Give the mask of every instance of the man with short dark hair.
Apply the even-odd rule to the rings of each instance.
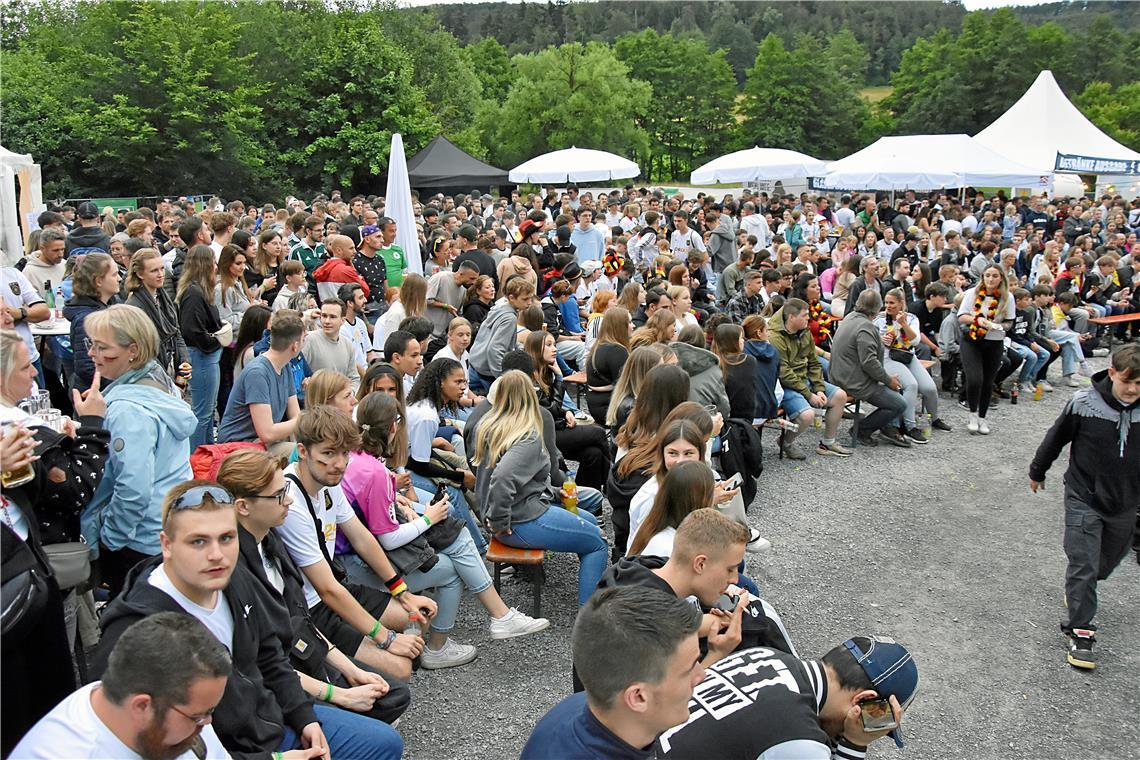
[[[307,275],[312,275],[315,271],[326,258],[326,248],[323,240],[325,232],[325,221],[321,216],[314,214],[306,218],[303,224],[303,235],[297,243],[293,245],[288,254],[289,258],[301,261],[305,268]]]
[[[539,721],[521,754],[522,759],[544,760],[551,757],[651,758],[654,740],[663,730],[686,722],[692,688],[703,676],[697,633],[702,619],[699,610],[686,601],[661,590],[630,587],[619,587],[597,591],[578,612],[572,635],[573,662],[586,690],[564,699]]]
[[[222,249],[229,244],[234,232],[236,221],[234,215],[228,212],[222,212],[213,214],[210,220],[210,228],[213,234],[213,240],[209,245],[215,256],[215,260],[219,260]]]
[[[459,227],[457,241],[460,247],[460,252],[454,261],[452,267],[453,271],[458,271],[462,264],[469,261],[475,264],[480,274],[491,277],[498,289],[500,284],[498,280],[497,265],[491,256],[477,247],[476,242],[478,238],[478,231],[470,224]]]
[[[388,335],[383,345],[384,361],[390,364],[401,375],[406,397],[414,383],[416,377],[423,365],[422,346],[412,333],[402,330],[396,330]]]
[[[777,268],[768,268],[761,271],[761,278],[762,286],[760,291],[758,291],[758,296],[765,307],[771,300],[771,299],[780,292],[783,286],[784,274]]]
[[[28,256],[23,272],[38,294],[47,301],[48,297],[46,290],[49,282],[53,291],[64,279],[65,266],[63,262],[67,236],[62,230],[53,227],[42,230],[39,249]]]
[[[735,324],[742,324],[747,317],[753,314],[760,314],[765,306],[759,294],[763,287],[762,283],[763,275],[756,271],[748,271],[743,277],[743,289],[728,302],[725,308],[725,312]]]
[[[917,299],[914,289],[908,278],[912,269],[909,261],[905,256],[893,260],[891,268],[892,276],[883,281],[883,288],[887,291],[897,288],[902,289],[904,296],[904,304],[908,304]]]
[[[407,257],[402,247],[395,242],[397,233],[397,224],[394,219],[386,216],[378,218],[377,226],[381,235],[380,246],[376,252],[384,262],[385,266],[387,284],[391,287],[398,287],[402,284],[407,267]]]
[[[77,222],[68,235],[66,244],[65,257],[69,257],[74,249],[79,249],[85,252],[92,250],[100,250],[110,254],[111,243],[110,238],[103,230],[101,226],[99,208],[92,202],[86,201],[78,205],[76,212]]]
[[[726,304],[740,292],[747,274],[750,270],[754,258],[754,254],[751,248],[744,247],[740,249],[737,261],[725,268],[718,279],[716,290],[717,301],[721,304]]]
[[[702,682],[695,687],[687,722],[663,733],[658,740],[658,758],[707,758],[712,754],[725,760],[862,760],[870,743],[888,734],[902,747],[901,722],[918,689],[918,671],[909,651],[889,637],[854,637],[833,648],[819,661],[803,659],[766,648],[739,650],[708,669]],[[865,701],[885,699],[887,703],[874,705],[893,726],[876,731],[864,729],[863,716]]]
[[[259,441],[267,447],[274,446],[283,453],[293,445],[289,441],[295,430],[300,410],[293,376],[288,365],[300,352],[305,330],[301,315],[295,311],[285,309],[274,314],[270,325],[269,349],[250,360],[235,379],[218,431],[218,442],[243,441]]]
[[[210,723],[214,710],[222,698],[231,669],[231,658],[225,646],[193,616],[172,612],[162,612],[142,619],[127,628],[111,650],[102,679],[81,687],[56,706],[25,735],[9,757],[16,758],[134,758],[188,760],[230,757]]]
[[[464,304],[467,288],[474,283],[480,274],[478,266],[475,261],[469,259],[458,263],[453,270],[440,270],[428,280],[426,315],[432,324],[432,335],[437,338],[445,338],[451,320],[459,315],[459,310]]]
[[[593,224],[594,214],[593,210],[589,208],[580,208],[575,211],[579,223],[573,227],[571,234],[571,241],[576,247],[576,256],[579,264],[593,260],[600,261],[605,251],[605,236],[599,226]]]
[[[338,289],[337,297],[345,303],[345,312],[344,323],[341,328],[342,335],[348,339],[353,345],[358,374],[362,379],[365,373],[373,350],[371,336],[369,332],[370,326],[364,316],[366,301],[362,287],[355,283],[347,283]]]
[[[645,304],[637,308],[632,316],[632,321],[636,327],[641,327],[645,325],[650,317],[658,310],[662,308],[668,309],[672,307],[672,301],[663,287],[654,287],[647,290]]]

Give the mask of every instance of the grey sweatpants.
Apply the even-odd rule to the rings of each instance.
[[[1066,634],[1074,628],[1095,629],[1093,622],[1097,608],[1096,585],[1098,581],[1106,579],[1120,563],[1130,549],[1136,527],[1136,517],[1130,509],[1111,516],[1096,511],[1066,486],[1064,500],[1065,509],[1064,548],[1068,560],[1065,587],[1069,618],[1061,625]]]

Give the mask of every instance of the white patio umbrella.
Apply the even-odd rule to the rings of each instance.
[[[412,203],[411,190],[402,136],[399,132],[392,135],[385,200],[385,214],[396,221],[396,243],[405,251],[407,270],[423,274],[422,262]]]
[[[757,181],[763,179],[798,179],[823,175],[827,163],[811,156],[791,150],[754,147],[725,155],[703,165],[691,173],[690,182],[695,185]]]
[[[510,170],[509,181],[515,183],[550,184],[605,181],[637,177],[641,171],[636,163],[617,155],[603,151],[572,147],[537,156]]]

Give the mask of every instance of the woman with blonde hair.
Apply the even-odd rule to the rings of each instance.
[[[475,434],[475,449],[472,460],[476,467],[476,493],[478,503],[484,505],[486,521],[500,543],[518,548],[535,548],[577,553],[580,560],[578,601],[582,605],[592,595],[607,564],[607,544],[594,516],[583,510],[575,514],[557,506],[558,500],[570,496],[563,490],[561,494],[553,493],[550,481],[550,458],[542,443],[542,422],[532,379],[518,370],[510,370],[496,380],[492,389],[492,408],[478,425]]]
[[[596,293],[590,302],[590,311],[584,340],[587,354],[589,354],[594,343],[597,339],[601,325],[601,321],[606,311],[616,300],[616,293],[611,290],[603,290]]]
[[[312,375],[306,390],[306,407],[329,405],[350,417],[354,416],[354,409],[357,404],[357,398],[353,391],[352,384],[348,377],[342,373],[331,369],[321,369]]]
[[[215,290],[217,268],[212,250],[207,245],[194,245],[187,253],[175,297],[179,318],[179,327],[186,344],[192,370],[189,383],[194,413],[198,421],[197,429],[191,438],[191,450],[202,444],[211,444],[215,442],[214,416],[220,381],[219,362],[223,347],[219,337],[230,343],[212,297]]]
[[[102,478],[83,517],[84,530],[93,545],[99,545],[104,579],[110,585],[112,594],[118,593],[129,570],[140,560],[160,553],[159,537],[163,499],[170,488],[193,477],[189,462],[191,434],[195,431],[198,421],[159,362],[159,335],[148,315],[135,306],[120,304],[88,316],[86,323],[90,346],[88,351],[100,376],[110,383],[104,391],[107,407],[105,425],[113,442]]]
[[[399,290],[398,299],[391,304],[388,310],[375,324],[373,338],[373,349],[382,353],[387,336],[398,329],[400,324],[406,317],[426,316],[427,300],[427,281],[423,276],[410,271],[405,276]]]
[[[963,334],[960,344],[961,359],[966,381],[966,395],[970,414],[967,428],[970,433],[986,435],[990,432],[986,419],[994,381],[1004,354],[1004,340],[1015,319],[1015,309],[1006,278],[1000,267],[993,263],[985,268],[978,286],[966,290],[956,314]]]
[[[585,364],[587,384],[586,400],[589,413],[599,422],[603,421],[617,380],[629,356],[629,348],[632,325],[630,313],[622,306],[610,306],[598,319],[597,338],[588,349]],[[594,298],[609,294],[612,298],[612,291],[603,291]]]

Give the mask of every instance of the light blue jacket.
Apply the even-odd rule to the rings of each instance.
[[[164,497],[173,486],[193,477],[189,461],[190,452],[189,439],[198,422],[189,406],[183,401],[166,374],[153,363],[148,368],[130,373],[116,380],[104,393],[107,405],[105,424],[112,438],[104,476],[81,519],[82,530],[90,545],[97,548],[100,542],[112,550],[127,548],[149,555],[160,554],[161,507]]]

